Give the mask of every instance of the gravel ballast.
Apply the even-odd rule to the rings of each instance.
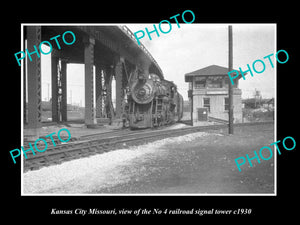
[[[124,149],[120,149],[105,153],[75,160],[62,163],[62,164],[42,168],[35,171],[29,171],[23,174],[23,194],[80,194],[89,193],[96,188],[108,188],[118,184],[128,182],[134,174],[129,174],[123,171],[122,168],[131,164],[133,159],[143,160],[147,160],[147,155],[152,154],[164,154],[164,145],[188,142],[200,137],[217,134],[210,134],[203,132],[199,132],[191,134],[178,137],[168,138],[143,145],[131,147]]]

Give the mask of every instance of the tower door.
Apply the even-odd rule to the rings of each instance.
[[[208,108],[197,108],[198,116],[198,121],[207,121],[208,119]]]

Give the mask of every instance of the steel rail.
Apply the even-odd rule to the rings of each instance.
[[[150,140],[152,141],[172,137],[203,131],[215,130],[229,127],[228,124],[221,124],[219,125],[213,125],[193,127],[181,128],[169,130],[153,130],[145,132],[139,133],[130,133],[125,135],[120,133],[113,136],[100,138],[94,138],[90,140],[83,140],[75,141],[68,143],[64,143],[48,149],[44,152],[38,152],[34,155],[30,152],[27,153],[28,158],[26,160],[24,157],[24,171],[33,170],[38,169],[42,167],[61,163],[62,162],[106,152],[119,148],[124,148],[133,145],[137,145],[148,142]],[[247,123],[235,124],[235,126],[246,126],[267,124],[274,123],[273,121],[271,122],[265,122]]]

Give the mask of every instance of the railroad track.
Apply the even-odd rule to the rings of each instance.
[[[229,125],[226,124],[222,124],[218,125],[214,125],[194,127],[189,127],[169,130],[152,130],[134,131],[124,130],[120,131],[103,133],[104,134],[88,135],[83,136],[78,140],[74,140],[70,142],[58,144],[56,147],[50,147],[44,152],[37,152],[34,156],[31,152],[27,152],[27,159],[23,158],[24,172],[31,170],[35,170],[45,166],[55,165],[67,161],[102,153],[116,149],[125,148],[129,146],[142,144],[151,141],[158,140],[170,137],[174,137],[196,132],[214,130],[225,128]],[[235,124],[235,126],[245,126],[261,124],[268,124],[271,122],[258,122],[260,123],[239,124]]]

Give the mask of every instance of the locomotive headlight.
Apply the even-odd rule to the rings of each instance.
[[[145,96],[146,92],[147,91],[143,88],[140,88],[138,91],[138,95],[142,97]]]

